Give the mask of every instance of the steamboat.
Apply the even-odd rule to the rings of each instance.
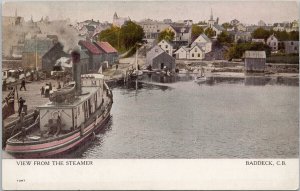
[[[104,125],[110,118],[110,112],[113,101],[113,96],[111,91],[104,81],[104,76],[101,74],[89,74],[81,75],[80,56],[79,52],[73,51],[72,53],[73,73],[73,81],[53,93],[50,97],[50,102],[37,108],[39,115],[31,125],[24,127],[17,133],[7,140],[6,146],[5,150],[17,158],[36,158],[53,157],[71,150],[79,146],[85,141],[89,139],[96,133],[101,130]]]

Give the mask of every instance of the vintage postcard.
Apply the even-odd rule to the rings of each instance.
[[[295,1],[104,1],[55,1],[51,0],[31,1],[16,0],[2,2],[2,190],[107,190],[118,189],[149,190],[296,190],[299,185],[299,3]]]

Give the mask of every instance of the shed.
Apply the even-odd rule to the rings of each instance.
[[[163,49],[156,45],[148,52],[147,51],[146,60],[146,64],[147,66],[151,65],[152,69],[157,70],[161,70],[165,68],[169,69],[171,71],[175,71],[176,64],[175,63],[175,58],[174,58],[165,52]]]
[[[104,52],[91,42],[87,41],[80,40],[78,44],[81,46],[81,50],[85,51],[89,56],[89,63],[88,70],[91,71],[98,71],[101,66],[101,65],[105,58],[104,57]]]
[[[244,56],[245,58],[245,71],[248,72],[264,72],[265,70],[266,59],[266,55],[265,51],[246,51]]]
[[[107,64],[114,64],[117,60],[118,62],[118,51],[111,45],[107,42],[94,42],[95,45],[102,50],[105,54],[105,59],[103,59],[109,63]]]

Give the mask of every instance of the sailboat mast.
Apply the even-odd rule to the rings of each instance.
[[[35,37],[35,65],[36,71],[38,71],[37,60],[38,60],[37,57],[37,41]]]
[[[136,72],[138,69],[138,63],[137,59],[138,55],[138,48],[137,46],[136,53],[136,57],[135,61],[136,65]]]

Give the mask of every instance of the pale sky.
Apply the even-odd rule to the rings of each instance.
[[[123,1],[51,1],[15,1],[7,0],[2,6],[2,15],[7,16],[14,16],[16,8],[19,16],[23,16],[25,20],[29,20],[32,14],[34,20],[38,20],[42,17],[49,16],[50,20],[70,18],[73,21],[82,21],[89,19],[112,22],[112,18],[115,11],[119,17],[129,17],[133,20],[138,21],[142,19],[149,18],[157,20],[162,20],[168,18],[172,19],[172,21],[191,19],[195,22],[209,19],[211,7],[212,8],[214,18],[219,17],[220,23],[227,22],[235,18],[243,23],[250,24],[257,24],[260,19],[268,23],[288,21],[292,21],[299,18],[299,5],[297,1],[266,1],[262,0],[258,1],[180,1]]]

